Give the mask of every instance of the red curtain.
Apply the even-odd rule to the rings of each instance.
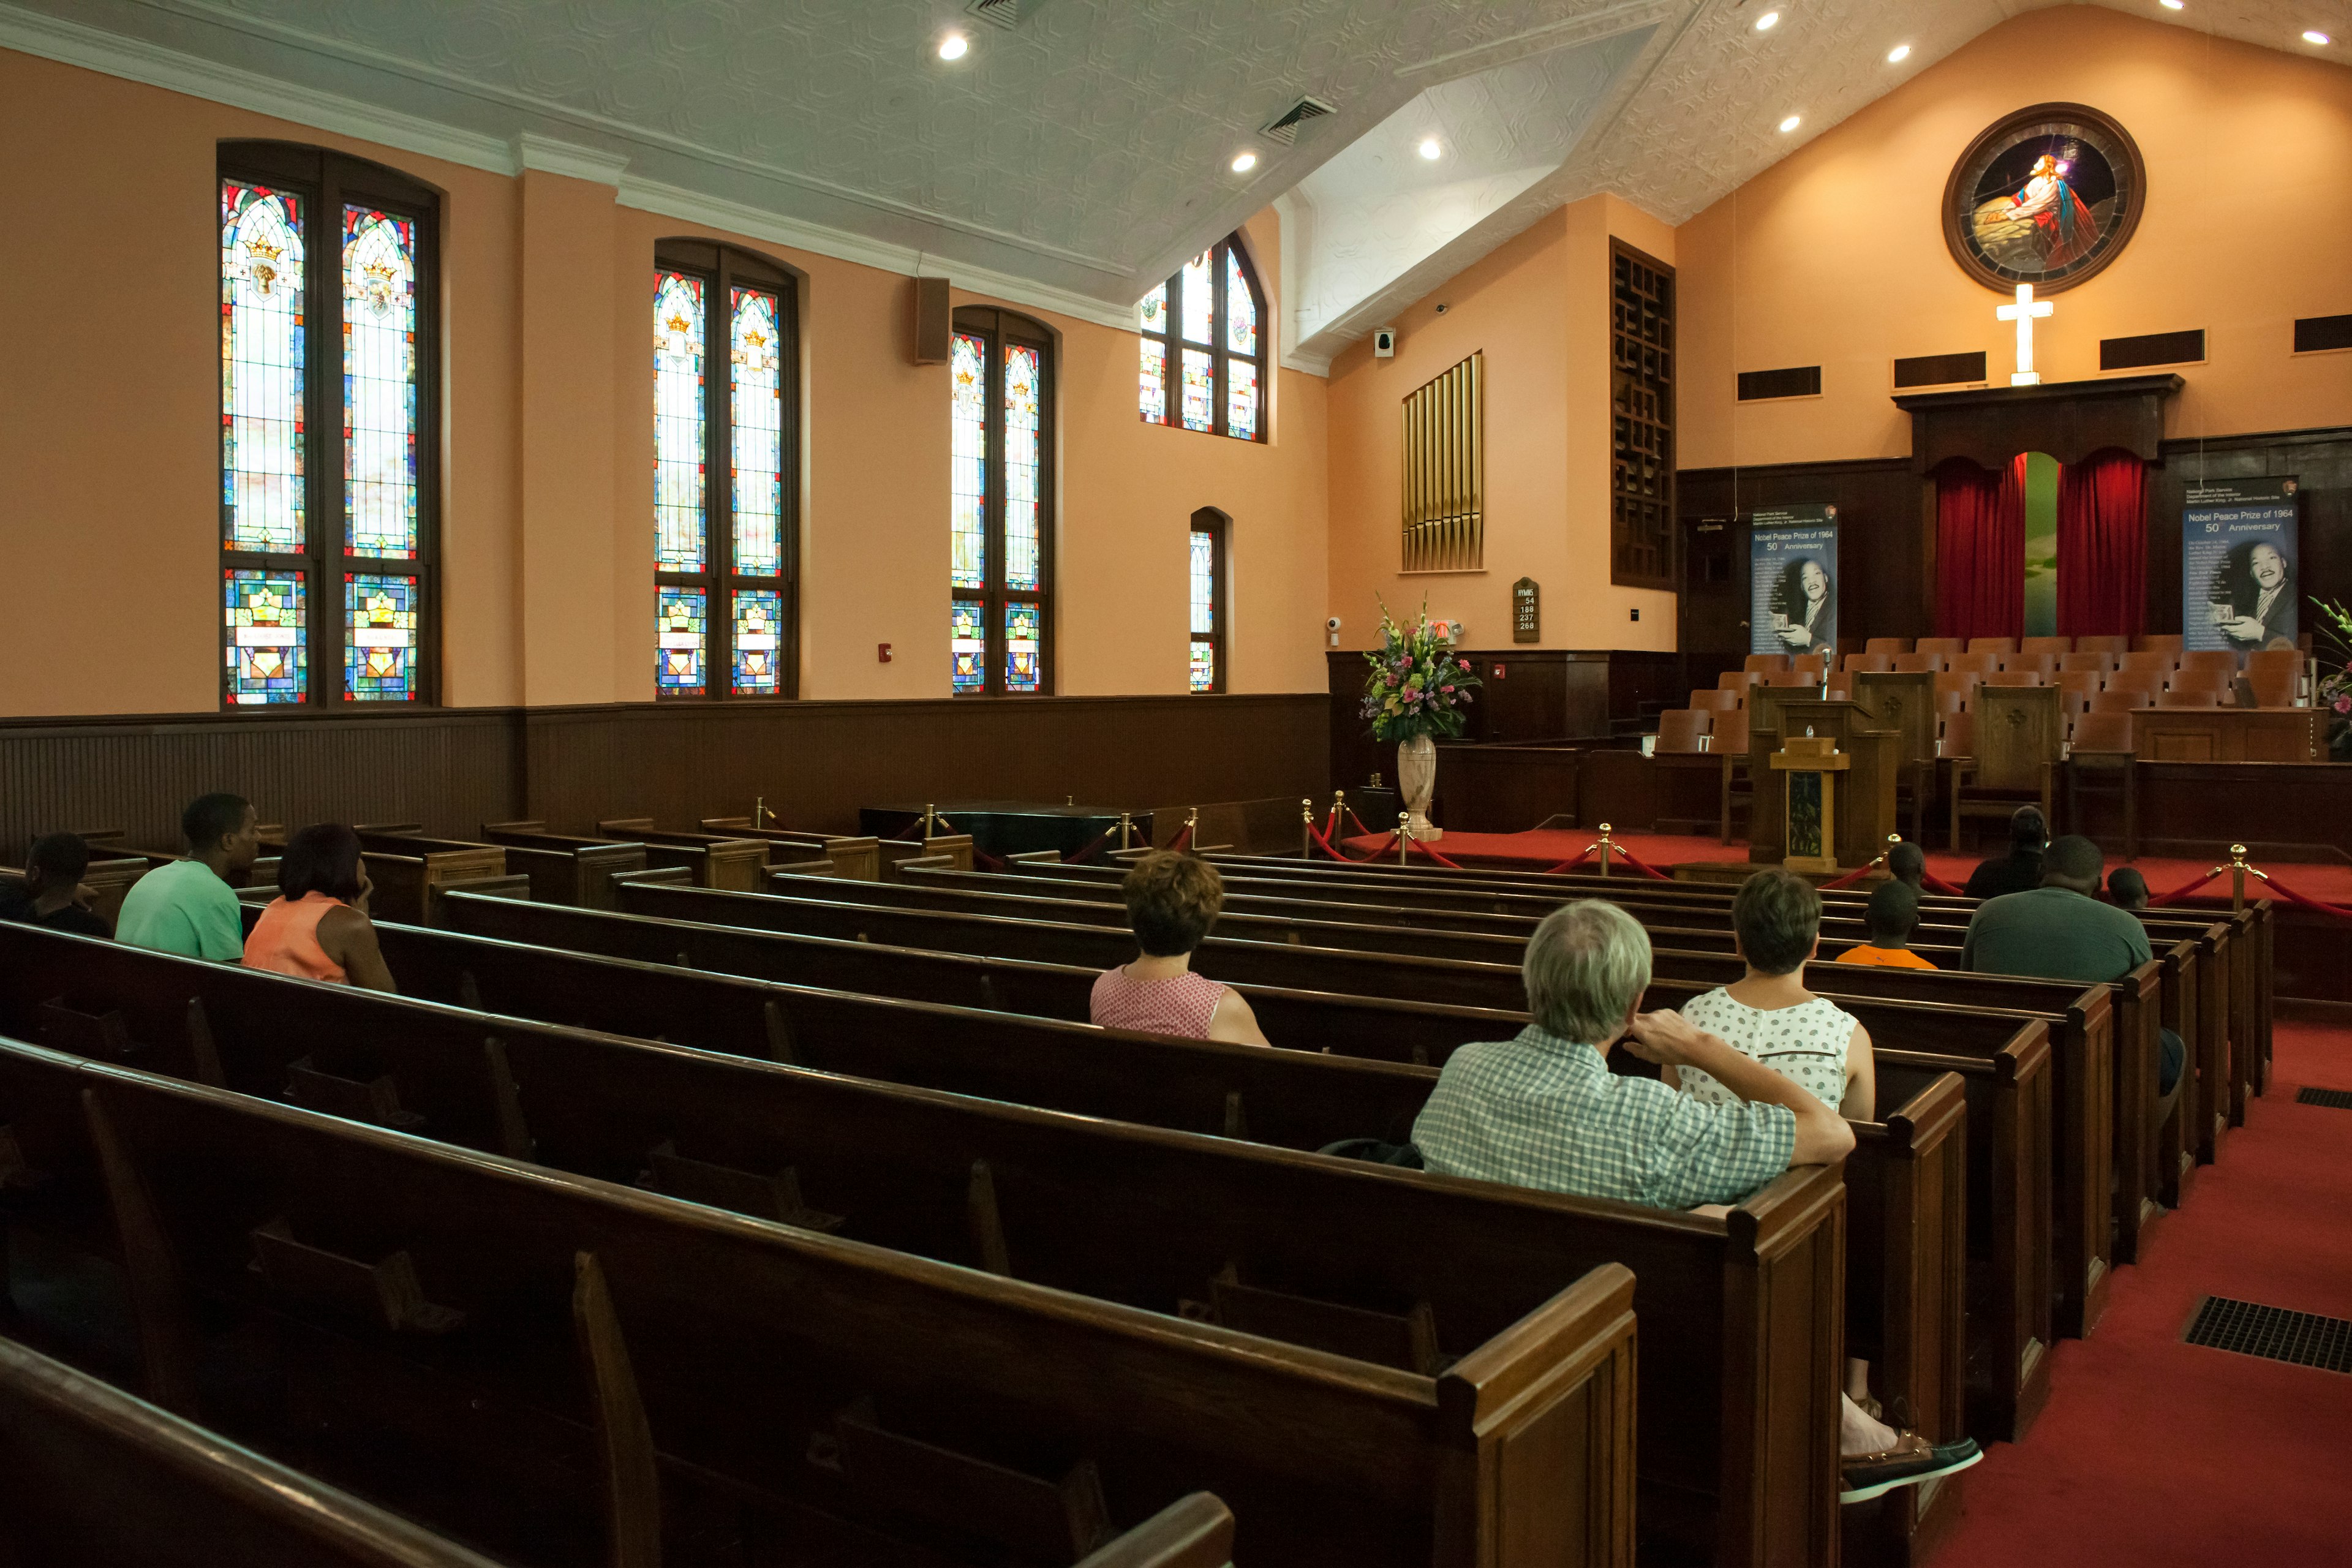
[[[1937,468],[1937,564],[1936,618],[1937,636],[1963,637],[2022,636],[2023,620],[2025,456],[2021,453],[1999,475],[1958,458]]]
[[[2126,451],[2105,450],[2061,469],[2057,506],[2057,590],[2056,631],[2063,636],[2139,636],[2145,629],[2147,574],[2145,464]]]

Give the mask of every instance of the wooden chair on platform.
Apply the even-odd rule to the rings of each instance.
[[[1694,754],[1705,751],[1712,727],[1713,712],[1705,709],[1664,710],[1660,715],[1659,731],[1654,750],[1657,754]]]
[[[2234,677],[2239,668],[2239,656],[2234,650],[2192,650],[2180,653],[2176,668],[2181,674],[2196,673],[2221,674]]]
[[[1964,710],[1971,703],[1976,690],[1982,683],[1982,678],[1975,671],[1948,671],[1936,676],[1936,689],[1938,693],[1951,692],[1957,696],[1959,707]]]
[[[1753,672],[1768,672],[1789,669],[1791,660],[1791,655],[1779,653],[1751,654],[1745,657],[1744,669]]]
[[[2046,687],[1987,687],[1979,691],[1972,719],[1973,746],[1968,759],[1955,763],[1951,785],[1949,847],[1958,852],[1961,844],[1961,823],[1967,817],[2010,816],[2020,805],[2037,802],[2048,821],[2054,811],[2056,773],[2065,734],[2057,689]]]
[[[2221,694],[2214,689],[2201,686],[2168,688],[2158,695],[2154,706],[2164,709],[2214,708],[2221,705]]]
[[[1910,673],[1921,672],[1940,673],[1944,670],[1945,655],[1933,651],[1912,652],[1894,655],[1892,668],[1895,672]]]
[[[2132,641],[2126,636],[2079,636],[2074,638],[2074,647],[2077,652],[2104,652],[2119,657],[2129,650]]]
[[[1939,717],[1965,712],[1965,693],[1957,689],[1948,690],[1939,689],[1934,693],[1935,710]]]
[[[2080,650],[2058,656],[2059,673],[2093,673],[2103,676],[2116,668],[2120,655],[2101,650]]]
[[[1964,711],[1955,710],[1942,714],[1937,745],[1939,759],[1964,759],[1972,755],[1974,745],[1973,716]]]
[[[1793,671],[1808,675],[1817,683],[1829,667],[1829,657],[1824,654],[1809,654],[1791,658],[1788,668]]]
[[[1841,663],[1841,669],[1846,673],[1891,671],[1895,655],[1885,652],[1864,652],[1845,655]]]
[[[1966,651],[1966,639],[1955,637],[1922,637],[1916,640],[1915,650],[1919,653],[1955,654]]]
[[[2171,651],[2158,649],[2135,649],[2122,656],[2117,674],[2129,675],[2137,672],[2154,672],[2160,680],[2168,679],[2177,667],[2178,655]]]
[[[2050,684],[2039,669],[2010,669],[2005,668],[1991,672],[1984,677],[1983,685],[1994,687],[2039,687]]]
[[[1827,696],[1833,700],[1843,700],[1851,697],[1853,687],[1853,675],[1850,671],[1829,675],[1823,688]]]
[[[1972,650],[1951,657],[1948,661],[1948,669],[1957,672],[1973,672],[1980,677],[1991,675],[2000,668],[2000,654],[1990,650]]]
[[[2188,696],[2200,693],[2210,694],[2216,702],[2234,701],[2235,671],[2206,668],[2177,669],[2167,683],[2166,691]]]
[[[2032,671],[2042,676],[2042,684],[2055,684],[2058,654],[2027,650],[2002,657],[2000,668],[2005,671]]]
[[[2130,860],[2137,857],[2135,718],[2129,711],[2085,713],[2076,723],[2067,763],[2067,824],[2070,830],[2082,833],[2086,826],[2080,801],[2084,794],[2111,793],[2120,799],[2124,822],[2122,859]],[[2102,785],[2112,780],[2113,788],[2086,790],[2084,785]]]
[[[2305,658],[2299,650],[2289,648],[2264,648],[2249,651],[2244,657],[2244,670],[2249,676],[2260,671],[2282,671],[2299,676]]]
[[[2094,713],[2125,713],[2154,706],[2154,690],[2141,687],[2112,685],[2090,695],[2087,711]]]
[[[2102,676],[2095,671],[2061,671],[2053,682],[2065,695],[2061,705],[2071,705],[2073,711],[2081,712],[2088,710],[2091,699],[2102,690]]]
[[[1718,689],[1733,691],[1739,706],[1744,706],[1750,689],[1762,682],[1761,673],[1752,669],[1724,671],[1718,677]]]
[[[1923,842],[1929,809],[1937,798],[1941,772],[1937,757],[1940,714],[1934,679],[1922,673],[1860,672],[1851,677],[1853,700],[1873,715],[1874,727],[1895,732],[1895,808],[1899,816],[1907,803],[1911,818],[1910,834],[1915,842]]]
[[[1727,845],[1733,841],[1734,805],[1744,802],[1752,809],[1752,781],[1749,777],[1749,724],[1748,712],[1744,709],[1717,715],[1710,741],[1719,761],[1719,842]]]
[[[2239,683],[2248,703],[2260,709],[2294,706],[2302,682],[2302,658],[2293,650],[2257,650],[2248,655],[2248,666]]]
[[[2018,651],[2017,640],[2013,638],[1984,637],[1969,638],[1966,651],[1971,654],[1989,653],[1998,657],[2010,655]]]
[[[1735,710],[1740,706],[1743,690],[1720,686],[1713,689],[1696,689],[1691,691],[1687,706],[1692,709],[1717,712]]]
[[[1821,683],[1818,670],[1790,669],[1775,669],[1765,672],[1764,685],[1775,688],[1801,688],[1816,687]]]
[[[1864,649],[1867,653],[1895,655],[1912,652],[1912,639],[1903,637],[1873,637],[1865,640]]]
[[[2178,634],[2147,634],[2130,639],[2132,651],[2163,651],[2178,655],[2182,651],[2183,637]]]
[[[2061,657],[2074,650],[2074,639],[2070,637],[2049,636],[2045,637],[2027,637],[2021,639],[2018,651],[2024,654],[2047,654]]]

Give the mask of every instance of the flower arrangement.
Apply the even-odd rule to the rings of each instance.
[[[1424,736],[1451,738],[1460,736],[1465,726],[1465,708],[1473,700],[1472,691],[1481,684],[1469,661],[1454,654],[1451,646],[1457,630],[1449,621],[1430,621],[1425,604],[1413,624],[1401,626],[1381,604],[1381,647],[1364,655],[1369,668],[1360,716],[1370,721],[1374,740],[1401,742]]]
[[[2319,623],[2314,629],[2314,641],[2320,667],[2325,672],[2317,678],[2315,700],[2342,718],[2352,717],[2352,612],[2339,603],[2313,597],[2310,601],[2319,614]]]

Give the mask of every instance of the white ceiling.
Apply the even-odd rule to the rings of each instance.
[[[546,167],[612,180],[625,202],[887,266],[949,273],[990,291],[1100,321],[1130,321],[1130,303],[1192,254],[1277,198],[1286,198],[1285,357],[1307,368],[1561,203],[1609,189],[1667,222],[1681,222],[1774,161],[2008,16],[2063,0],[1045,0],[1013,31],[971,23],[958,0],[0,0],[0,44],[487,168]],[[2348,0],[2194,0],[2178,14],[2147,0],[2100,0],[2124,12],[2285,49],[2305,26],[2334,26],[2352,58]],[[1269,142],[1258,130],[1304,93],[1338,106],[1293,148]],[[970,34],[971,53],[952,66],[935,58],[936,39],[951,27]],[[1428,165],[1410,151],[1423,134],[1438,134],[1447,156]],[[1244,147],[1263,154],[1245,177],[1227,166]],[[1752,19],[1777,4],[1784,19],[1760,35]],[[1773,128],[1790,110],[1804,116],[1793,136]],[[1896,42],[1913,48],[1899,68],[1884,61]]]

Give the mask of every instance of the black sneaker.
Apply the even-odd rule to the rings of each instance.
[[[1841,1504],[1865,1501],[1899,1488],[1916,1484],[1966,1469],[1981,1460],[1982,1453],[1975,1439],[1963,1438],[1949,1444],[1935,1445],[1915,1433],[1904,1432],[1894,1447],[1879,1452],[1841,1458],[1842,1481]]]

